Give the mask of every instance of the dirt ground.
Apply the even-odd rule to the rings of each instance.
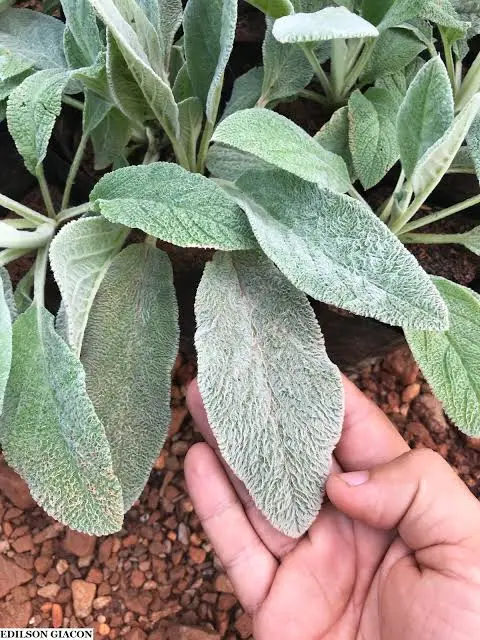
[[[150,480],[139,501],[127,514],[123,530],[118,535],[95,539],[66,530],[33,504],[24,483],[0,460],[0,626],[7,627],[94,627],[99,638],[135,640],[234,640],[251,638],[251,622],[236,600],[232,587],[202,530],[185,490],[182,468],[185,454],[191,443],[198,438],[184,405],[185,388],[193,375],[193,367],[179,359],[172,389],[173,417],[170,437],[152,472]],[[432,448],[441,453],[454,467],[475,495],[480,497],[480,442],[467,439],[450,426],[406,349],[399,349],[380,362],[371,364],[352,378],[389,415],[411,446]]]

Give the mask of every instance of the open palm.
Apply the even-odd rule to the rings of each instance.
[[[377,639],[450,640],[480,638],[480,506],[440,456],[426,450],[411,452],[386,417],[349,382],[345,381],[347,408],[343,434],[335,452],[334,473],[327,483],[327,492],[330,499],[307,534],[299,540],[288,538],[272,528],[255,507],[243,486],[220,460],[196,384],[189,389],[189,407],[208,444],[197,444],[189,452],[186,463],[187,484],[199,517],[235,587],[242,605],[253,616],[255,640],[324,640]]]

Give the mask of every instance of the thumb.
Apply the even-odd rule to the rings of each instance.
[[[327,494],[332,503],[343,513],[376,529],[396,529],[406,545],[415,552],[438,545],[457,545],[472,549],[480,550],[480,506],[478,502],[441,456],[426,448],[406,453],[389,463],[375,467],[370,470],[331,475],[327,483]]]

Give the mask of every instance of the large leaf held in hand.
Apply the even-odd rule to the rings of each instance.
[[[302,129],[286,118],[269,110],[268,109],[249,109],[235,113],[220,123],[211,139],[254,155],[263,160],[308,181],[316,183],[322,187],[327,187],[340,192],[346,192],[351,186],[347,167],[343,159],[324,149]]]
[[[218,105],[223,84],[223,77],[234,43],[237,15],[237,0],[189,0],[186,7],[183,24],[184,30],[184,43],[186,60],[189,74],[197,97],[201,99],[206,108],[207,119],[213,124],[216,119]]]
[[[446,413],[464,433],[476,437],[480,437],[480,296],[468,289],[442,278],[434,278],[434,282],[447,305],[450,313],[450,329],[445,332],[406,332],[406,337],[414,355],[434,393],[442,401]]]
[[[112,222],[117,222],[132,228],[138,228],[149,234],[176,245],[186,247],[218,248],[228,250],[253,248],[256,243],[244,213],[214,182],[198,174],[192,174],[175,164],[158,162],[147,166],[134,166],[120,169],[103,177],[91,193],[90,199],[96,209]]]
[[[444,303],[427,275],[414,258],[368,207],[353,199],[302,181],[290,174],[274,171],[244,174],[237,183],[239,190],[245,194],[243,204],[260,246],[295,286],[314,298],[361,315],[369,316],[390,324],[413,328],[442,329],[448,327],[448,317]]]
[[[130,231],[121,225],[113,224],[101,217],[91,217],[68,223],[57,235],[51,244],[50,255],[51,265],[65,305],[68,321],[69,343],[77,357],[80,355],[84,333],[93,301],[100,285],[114,257],[120,250]]]
[[[86,393],[83,367],[54,328],[53,317],[44,309],[34,304],[18,318],[13,327],[13,362],[5,396],[4,411],[0,421],[0,440],[7,462],[28,482],[32,496],[49,515],[74,529],[93,535],[105,535],[120,530],[123,519],[123,503],[120,485],[113,471],[109,446],[104,430]]]
[[[299,43],[314,42],[337,39],[345,39],[371,37],[375,37],[379,35],[377,28],[358,15],[341,6],[342,7],[328,7],[314,13],[296,13],[279,18],[273,25],[273,35],[280,43]]]
[[[48,146],[55,122],[61,111],[62,95],[70,76],[69,72],[58,70],[49,69],[38,72],[24,80],[10,95],[7,107],[7,120],[9,130],[22,157],[28,170],[34,175],[46,155]]]
[[[217,253],[212,263],[208,264],[197,293],[195,309],[197,322],[198,382],[210,423],[224,459],[247,488],[256,504],[273,525],[288,535],[299,537],[310,527],[320,509],[334,446],[340,437],[343,414],[343,391],[339,371],[328,359],[320,329],[306,297],[288,282],[270,261],[258,251],[228,254]]]
[[[2,410],[5,391],[9,377],[12,357],[12,316],[9,304],[6,296],[11,294],[11,290],[9,289],[4,277],[2,268],[2,276],[0,279],[0,415],[2,414]]]
[[[82,353],[82,361],[85,367],[87,391],[104,426],[111,448],[114,470],[122,485],[125,510],[129,509],[144,488],[154,462],[158,456],[166,438],[170,421],[170,398],[171,374],[178,348],[178,317],[171,265],[167,255],[158,249],[142,244],[134,244],[123,250],[113,261],[99,289],[89,316]]]
[[[454,117],[454,100],[448,73],[440,57],[431,60],[421,69],[408,89],[405,99],[399,111],[397,124],[398,132],[398,140],[403,168],[407,177],[410,178],[418,161],[422,158],[426,151],[442,137],[451,125]]]

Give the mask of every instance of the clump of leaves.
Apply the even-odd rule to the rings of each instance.
[[[413,219],[446,172],[478,167],[476,127],[480,98],[476,91],[464,103],[458,95],[469,79],[456,86],[436,52],[428,63],[414,55],[414,63],[373,78],[366,92],[353,91],[361,75],[339,83],[334,59],[367,66],[386,19],[385,48],[399,30],[415,34],[419,25],[402,26],[419,15],[411,7],[423,6],[422,19],[444,26],[453,57],[468,37],[466,25],[447,2],[397,0],[388,4],[365,0],[359,13],[316,0],[252,2],[278,21],[270,25],[263,57],[272,65],[240,77],[224,110],[221,106],[223,77],[234,43],[237,1],[189,0],[184,12],[180,0],[61,0],[66,22],[27,10],[8,8],[0,13],[0,98],[6,106],[7,125],[28,170],[39,180],[47,216],[1,195],[0,203],[14,214],[0,222],[0,443],[8,461],[29,483],[33,496],[52,515],[75,529],[99,535],[120,529],[124,513],[139,496],[168,430],[170,376],[178,346],[177,309],[171,266],[157,239],[181,246],[217,249],[214,260],[206,266],[196,301],[199,384],[221,452],[269,520],[284,533],[301,536],[319,513],[333,449],[342,431],[343,395],[340,373],[328,358],[323,338],[307,297],[404,328],[417,358],[452,418],[468,433],[479,434],[479,393],[472,345],[478,344],[478,296],[455,284],[430,278],[404,246],[421,220]],[[321,39],[329,44],[332,59],[330,83],[348,102],[315,137],[266,107],[300,90],[311,81]],[[83,132],[58,208],[53,202],[42,165],[63,102],[82,110]],[[97,168],[113,167],[92,190],[89,201],[72,207],[71,193],[88,141],[92,142]],[[393,196],[375,213],[353,186],[358,178],[365,188],[375,185],[399,159],[403,170]],[[34,251],[36,264],[13,292],[5,264]],[[49,263],[63,296],[56,318],[44,306],[44,288]],[[145,232],[145,242],[127,244],[131,228]],[[296,65],[300,80],[292,91],[291,66]],[[143,165],[129,163],[143,149]],[[463,243],[475,247],[475,231]],[[171,149],[175,162],[160,161]],[[310,21],[294,10],[311,11]],[[280,45],[276,37],[296,44]]]

